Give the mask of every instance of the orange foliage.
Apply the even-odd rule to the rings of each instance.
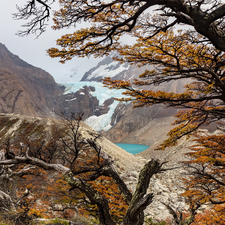
[[[100,193],[107,198],[109,202],[110,212],[110,213],[112,217],[115,221],[122,221],[126,213],[128,206],[125,201],[119,190],[117,185],[114,182],[112,178],[103,176],[101,177],[100,177],[96,180],[92,182],[91,183],[94,188]]]
[[[225,206],[217,205],[219,206],[215,206],[210,210],[206,210],[202,213],[197,214],[195,221],[192,225],[225,225]]]
[[[221,134],[222,135],[216,135],[206,136],[208,135],[197,136],[196,140],[197,144],[191,147],[193,151],[187,154],[192,160],[185,162],[191,169],[191,176],[187,179],[184,180],[187,185],[187,190],[182,195],[189,199],[190,207],[192,208],[206,204],[208,209],[203,213],[197,215],[194,224],[225,224],[225,169],[225,135]]]
[[[159,34],[147,40],[137,34],[139,38],[136,44],[123,46],[118,50],[119,54],[124,57],[120,57],[114,58],[122,63],[128,62],[139,66],[152,65],[156,66],[151,70],[147,70],[142,74],[134,82],[118,80],[114,80],[109,77],[103,78],[103,83],[110,88],[125,90],[123,93],[126,97],[116,100],[125,101],[131,101],[134,107],[139,107],[150,106],[156,104],[163,104],[168,107],[173,107],[186,109],[181,111],[176,115],[177,119],[173,124],[179,125],[168,133],[169,137],[158,149],[163,149],[177,144],[177,140],[183,136],[188,135],[194,132],[203,124],[208,124],[212,122],[220,120],[224,117],[225,101],[224,97],[225,91],[225,87],[223,73],[224,68],[223,63],[225,57],[224,53],[209,45],[201,44],[197,44],[197,41],[202,39],[202,36],[186,32],[177,31],[177,34],[171,31],[157,33]],[[161,84],[166,84],[170,81],[183,80],[187,83],[181,93],[168,92],[160,90],[160,86],[153,91],[152,88]],[[149,86],[146,90],[146,85]]]

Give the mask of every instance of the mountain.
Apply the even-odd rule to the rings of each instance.
[[[39,68],[33,66],[27,63],[9,51],[6,46],[0,43],[0,86],[1,90],[0,95],[0,112],[5,113],[16,113],[26,115],[33,115],[52,116],[52,110],[51,110],[54,106],[54,96],[60,91],[60,87],[55,83],[54,79],[50,74],[43,70]]]
[[[73,92],[69,92],[67,87],[57,84],[52,76],[44,70],[33,66],[24,61],[9,51],[6,46],[0,43],[0,86],[1,90],[0,95],[0,113],[12,113],[31,116],[54,117],[56,113],[60,110],[64,111],[68,113],[81,111],[85,113],[84,119],[94,115],[98,116],[109,111],[109,104],[114,101],[111,96],[105,103],[100,101],[91,93],[95,93],[95,87],[82,87],[86,85],[80,85],[78,89]]]
[[[14,113],[24,115],[50,117],[54,117],[56,112],[60,110],[64,111],[68,114],[72,112],[84,112],[84,121],[95,130],[99,131],[113,142],[122,142],[148,144],[154,142],[145,135],[140,136],[140,130],[154,122],[159,124],[175,114],[178,111],[161,106],[155,106],[133,109],[131,104],[120,103],[113,99],[122,97],[122,91],[109,89],[103,86],[100,80],[106,76],[114,77],[112,79],[132,80],[137,78],[146,69],[152,69],[152,66],[139,68],[133,65],[123,64],[113,61],[111,56],[106,57],[94,67],[85,73],[80,82],[60,84],[56,83],[51,75],[42,69],[33,66],[27,63],[12,53],[2,44],[0,44],[0,85],[1,89],[0,98],[0,113]],[[180,92],[184,84],[178,81],[155,87],[146,87],[154,90],[158,89],[167,91]]]
[[[99,116],[92,116],[85,120],[90,126],[99,131],[106,137],[113,142],[135,143],[140,144],[146,144],[150,146],[154,145],[160,137],[160,131],[155,132],[154,130],[157,126],[157,124],[163,124],[169,129],[163,129],[162,133],[167,133],[171,127],[170,123],[174,120],[173,116],[179,111],[177,109],[167,108],[161,105],[157,105],[146,107],[133,109],[132,104],[117,102],[113,102],[114,106],[110,105],[111,109],[110,113]],[[109,56],[104,59],[95,67],[86,72],[81,80],[83,82],[87,82],[87,85],[91,85],[92,80],[92,83],[100,82],[103,77],[110,77],[114,79],[129,80],[131,81],[138,78],[140,74],[144,72],[147,69],[153,69],[153,66],[138,67],[134,65],[122,64],[119,62],[113,61],[112,56]],[[143,88],[154,90],[160,90],[179,93],[179,92],[183,91],[183,87],[187,81],[177,81],[173,82],[170,82],[156,86],[147,86]],[[101,124],[102,118],[107,118],[107,122],[104,127],[102,123]],[[140,131],[145,129],[145,135]],[[155,134],[158,133],[158,136]]]
[[[82,81],[96,81],[101,82],[102,77],[111,77],[116,80],[118,79],[123,80],[132,80],[139,77],[137,76],[139,75],[145,71],[145,69],[150,68],[144,66],[139,68],[139,67],[126,63],[122,64],[119,62],[113,60],[114,55],[110,55],[105,58],[101,61],[94,67],[85,73],[81,80]]]

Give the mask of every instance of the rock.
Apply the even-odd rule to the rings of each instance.
[[[130,174],[130,176],[132,176],[136,178],[138,178],[139,174],[137,171],[131,171]]]
[[[54,107],[54,95],[59,91],[60,87],[55,82],[53,78],[50,74],[43,70],[39,68],[33,66],[20,59],[19,57],[11,53],[5,46],[0,43],[0,90],[1,88],[0,97],[0,113],[14,113],[26,115],[38,116],[43,115],[47,116],[52,116],[52,110]]]

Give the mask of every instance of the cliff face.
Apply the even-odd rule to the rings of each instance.
[[[0,112],[5,113],[15,113],[27,115],[45,115],[51,116],[54,105],[54,95],[58,93],[60,90],[59,86],[55,83],[54,79],[50,74],[43,70],[39,68],[33,66],[20,59],[19,57],[11,53],[4,45],[0,43],[0,86],[1,90],[0,95]]]
[[[111,95],[102,102],[95,95],[99,95],[95,87],[91,86],[81,86],[73,92],[65,93],[66,87],[58,85],[50,74],[39,68],[33,66],[20,59],[20,58],[9,51],[4,45],[0,43],[0,86],[1,90],[0,95],[0,113],[14,113],[23,115],[36,116],[55,117],[55,113],[61,110],[67,113],[76,112],[84,112],[84,119],[94,115],[95,116],[100,116],[103,114],[107,114],[110,109],[110,105],[114,102]]]
[[[84,114],[83,120],[93,115],[95,111],[99,106],[99,100],[95,97],[89,93],[95,91],[95,88],[90,86],[84,86],[84,87],[74,92],[69,93],[64,95],[63,94],[59,95],[56,98],[55,109],[56,113],[58,109],[65,111],[68,115],[72,112],[83,112]]]

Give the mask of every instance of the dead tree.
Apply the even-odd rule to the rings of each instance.
[[[113,166],[113,162],[111,160],[105,153],[101,151],[101,147],[96,142],[96,135],[91,138],[83,138],[79,131],[81,118],[79,120],[77,115],[73,114],[71,116],[63,119],[65,127],[57,129],[53,127],[56,132],[54,138],[58,137],[59,144],[58,144],[52,161],[47,161],[43,160],[43,155],[40,156],[40,152],[35,158],[35,156],[28,147],[24,156],[19,156],[15,155],[15,157],[11,159],[1,159],[0,164],[1,166],[8,165],[25,164],[31,166],[37,166],[47,171],[56,171],[61,174],[70,186],[70,190],[74,189],[78,189],[87,196],[91,204],[97,205],[100,225],[116,225],[116,221],[112,219],[110,212],[109,202],[107,198],[103,196],[100,192],[95,190],[88,181],[95,181],[98,177],[103,176],[111,177],[118,186],[121,194],[124,198],[129,207],[123,220],[123,225],[142,225],[144,222],[144,211],[148,205],[152,203],[154,193],[146,194],[152,176],[163,171],[162,167],[162,163],[156,160],[149,161],[140,172],[135,192],[132,194]],[[95,165],[83,164],[83,166],[78,166],[81,159],[85,162],[85,151],[88,151],[87,157],[96,157]],[[89,154],[91,150],[93,154]],[[82,176],[83,173],[87,176]],[[64,130],[64,132],[59,132]]]

